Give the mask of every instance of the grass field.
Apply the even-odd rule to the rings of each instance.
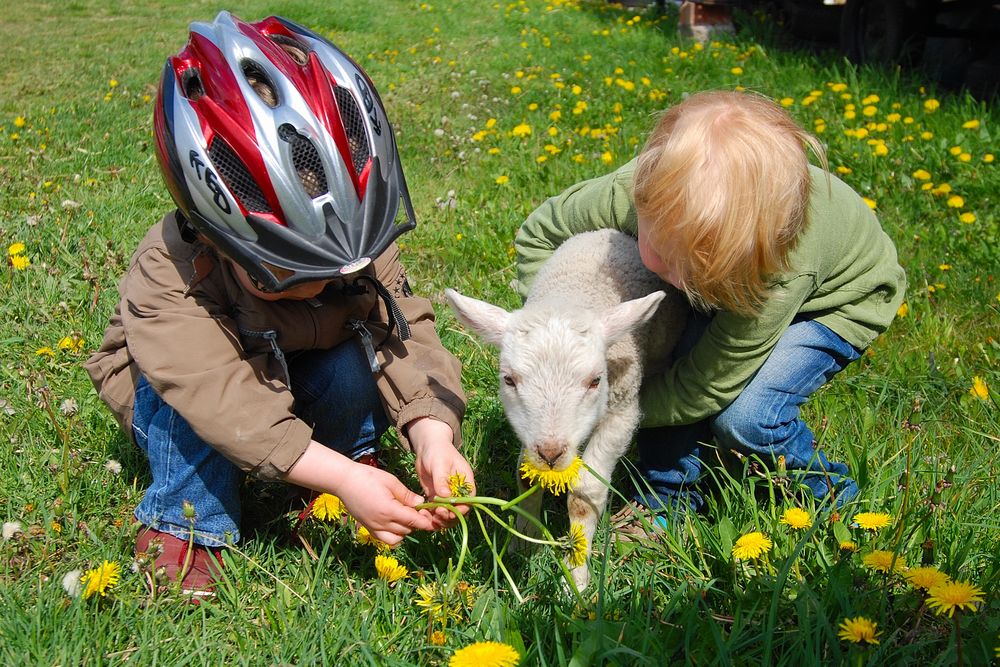
[[[522,665],[991,664],[1000,652],[1000,464],[1000,225],[997,109],[960,94],[944,93],[904,73],[855,69],[834,55],[797,52],[773,44],[774,29],[759,16],[742,16],[738,36],[699,46],[676,38],[676,15],[576,0],[457,1],[211,2],[73,0],[8,6],[0,32],[5,48],[0,83],[0,244],[6,254],[0,273],[0,519],[0,663],[31,665],[119,664],[446,665],[459,648],[478,641],[504,642],[520,653]],[[579,600],[564,590],[557,558],[549,551],[495,558],[493,546],[504,532],[487,520],[488,541],[473,521],[462,569],[457,573],[461,532],[414,536],[392,554],[409,574],[393,584],[376,576],[373,547],[359,544],[350,528],[309,519],[303,530],[311,549],[290,537],[294,517],[275,505],[275,488],[257,483],[247,487],[248,538],[226,553],[227,576],[217,603],[193,608],[170,592],[152,597],[141,572],[132,572],[131,513],[149,479],[145,463],[95,395],[80,363],[97,347],[116,300],[116,283],[142,233],[171,207],[151,147],[152,100],[164,58],[184,46],[188,21],[209,20],[223,7],[249,20],[277,13],[318,30],[356,57],[379,87],[396,130],[420,225],[403,239],[412,286],[437,304],[441,338],[462,360],[470,405],[463,432],[482,496],[513,497],[517,445],[496,398],[496,355],[456,325],[441,296],[446,286],[514,308],[512,235],[533,207],[574,182],[605,173],[636,155],[658,112],[694,90],[743,87],[773,97],[827,145],[831,168],[867,198],[897,246],[909,279],[906,303],[891,329],[805,408],[831,458],[848,462],[863,491],[838,517],[820,512],[787,489],[783,479],[736,460],[714,467],[708,511],[672,527],[661,545],[625,548],[600,529],[593,556],[594,583]],[[915,584],[918,565],[930,566],[982,592],[951,615],[935,613],[932,596]],[[65,575],[107,562],[121,566],[120,580],[103,595],[74,598],[64,590]],[[444,623],[417,603],[450,575],[466,591]],[[861,616],[877,624],[877,645],[839,638],[843,622]],[[733,559],[735,540],[762,532],[773,546],[757,559]],[[558,535],[567,529],[561,497],[550,503],[546,523]],[[780,519],[793,506],[810,512],[809,528],[795,529]],[[889,515],[884,528],[868,530],[862,511]],[[408,456],[392,450],[386,456],[398,472],[408,469]]]

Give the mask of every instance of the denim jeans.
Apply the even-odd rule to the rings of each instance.
[[[763,365],[733,402],[716,415],[695,423],[640,430],[637,439],[640,472],[648,487],[638,490],[636,500],[651,508],[699,509],[703,503],[701,495],[692,488],[704,469],[698,443],[709,443],[712,436],[720,447],[734,450],[748,456],[754,455],[767,464],[775,466],[779,456],[783,456],[789,477],[806,487],[817,499],[828,500],[832,487],[838,507],[858,494],[857,484],[849,477],[847,465],[830,461],[815,445],[813,433],[800,417],[800,409],[809,397],[849,363],[861,356],[859,351],[827,327],[811,319],[800,319],[793,322],[783,334]],[[708,325],[707,317],[694,315],[677,346],[676,354],[683,354],[691,349]]]
[[[158,396],[143,376],[136,389],[133,417],[133,432],[136,442],[146,454],[151,466],[152,482],[135,512],[135,518],[143,524],[185,539],[190,535],[190,524],[183,516],[183,503],[188,500],[196,511],[195,542],[209,547],[238,542],[241,511],[239,493],[244,476],[241,470],[195,434],[184,418]],[[351,458],[374,452],[379,438],[389,424],[366,357],[357,341],[352,339],[330,350],[312,350],[295,355],[288,364],[296,415],[314,427],[313,439]]]

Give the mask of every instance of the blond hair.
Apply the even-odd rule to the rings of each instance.
[[[681,281],[690,299],[696,304],[753,316],[767,297],[769,277],[788,269],[788,255],[805,223],[811,185],[806,147],[811,148],[826,168],[826,156],[819,141],[796,124],[782,108],[767,98],[754,94],[716,91],[694,94],[662,115],[638,158],[633,187],[634,200],[650,245]]]

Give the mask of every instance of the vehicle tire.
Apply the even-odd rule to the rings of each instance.
[[[906,0],[849,0],[843,8],[840,26],[840,44],[842,52],[853,62],[860,65],[909,64],[918,59],[921,52],[923,37],[920,21],[926,19],[926,13],[921,9],[908,8]]]

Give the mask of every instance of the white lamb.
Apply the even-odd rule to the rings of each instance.
[[[617,463],[626,452],[640,420],[639,391],[643,375],[663,369],[684,324],[687,309],[680,293],[643,267],[635,239],[618,231],[603,230],[576,235],[563,243],[539,271],[523,309],[512,312],[446,289],[446,296],[460,321],[489,343],[499,346],[500,394],[508,420],[522,443],[521,460],[541,469],[563,470],[572,463],[584,443],[583,462],[608,482]],[[609,488],[586,470],[567,499],[570,520],[581,523],[589,552],[598,520],[605,508]],[[586,563],[571,570],[576,586],[582,591],[590,579]],[[540,510],[541,494],[534,494],[527,509],[536,513]]]

